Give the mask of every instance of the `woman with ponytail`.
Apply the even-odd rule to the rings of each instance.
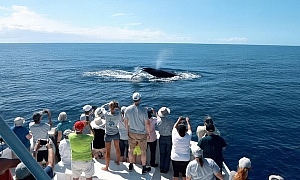
[[[213,159],[207,158],[203,158],[203,150],[201,150],[199,146],[195,146],[197,147],[191,147],[192,151],[193,156],[194,154],[195,159],[189,163],[186,169],[186,179],[189,180],[193,179],[194,180],[214,180],[216,179],[215,176],[221,180],[224,180],[224,178],[221,173],[220,170],[219,166],[217,165]]]
[[[237,172],[235,171],[231,171],[230,174],[229,180],[247,180],[248,178],[248,173],[251,168],[251,162],[249,158],[244,157],[239,160],[239,163],[238,167]]]

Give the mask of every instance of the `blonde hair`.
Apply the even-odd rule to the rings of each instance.
[[[249,169],[247,168],[239,168],[237,172],[234,176],[234,180],[246,180],[248,176],[248,173]]]

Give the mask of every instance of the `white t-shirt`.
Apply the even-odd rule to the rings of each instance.
[[[120,135],[120,139],[123,140],[128,140],[128,133],[126,128],[125,123],[123,119],[121,119],[118,125]]]
[[[38,124],[34,123],[36,122],[31,122],[30,124],[29,122],[29,127],[31,134],[32,132],[33,140],[33,147],[34,147],[38,139],[48,139],[49,137],[48,132],[51,128],[49,124],[42,122],[41,122]],[[48,149],[44,146],[39,149],[40,150],[46,150]]]
[[[219,173],[220,172],[220,168],[218,166],[215,162],[215,161],[209,158],[203,158],[203,165],[201,168],[200,163],[195,160],[191,161],[188,165],[186,169],[186,176],[188,177],[192,177],[193,180],[214,180],[216,179],[214,175],[215,173]]]
[[[71,150],[69,140],[65,139],[64,139],[60,141],[59,148],[59,152],[61,156],[61,161],[64,163],[62,164],[71,165]]]
[[[192,133],[189,129],[187,132],[185,136],[183,137],[180,136],[176,128],[173,128],[172,133],[172,146],[171,155],[171,159],[175,161],[189,161],[190,159],[190,143],[192,135]]]
[[[146,134],[145,121],[148,120],[148,115],[146,110],[147,109],[139,106],[131,105],[127,107],[125,111],[125,119],[128,119],[129,131],[130,132],[136,133],[139,134]]]

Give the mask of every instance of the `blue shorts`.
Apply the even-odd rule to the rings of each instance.
[[[113,140],[119,140],[120,138],[120,134],[118,133],[114,135],[109,135],[105,134],[104,137],[104,141],[107,142],[111,142]]]

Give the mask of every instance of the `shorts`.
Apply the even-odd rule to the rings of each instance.
[[[109,135],[105,134],[104,139],[105,142],[111,142],[113,140],[119,140],[120,138],[120,134],[118,133],[114,135]]]
[[[186,170],[187,166],[189,163],[189,161],[176,161],[172,160],[173,172],[173,177],[179,177],[179,173],[183,174],[182,175],[182,177],[186,177]]]
[[[44,158],[47,163],[48,161],[48,150],[39,150],[41,151],[37,151],[37,162],[42,162]]]
[[[119,144],[121,156],[126,156],[124,157],[128,158],[128,149],[129,147],[128,140],[124,140],[120,139],[119,142]]]
[[[129,147],[130,151],[133,151],[134,147],[138,144],[140,147],[142,152],[145,151],[146,151],[147,147],[147,134],[139,134],[130,132],[128,133],[128,137]]]
[[[72,165],[71,163],[72,169],[73,178],[79,178],[82,172],[86,172],[85,173],[86,178],[89,178],[93,176],[94,174],[94,165],[93,160],[85,161],[76,161],[72,160]]]

